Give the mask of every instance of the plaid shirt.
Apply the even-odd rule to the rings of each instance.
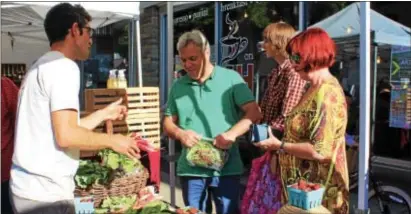
[[[286,60],[277,68],[273,70],[271,74],[268,78],[268,85],[264,96],[261,102],[261,108],[263,116],[262,122],[265,123],[270,124],[272,128],[277,130],[284,131],[284,123],[285,117],[299,102],[302,96],[306,90],[306,81],[302,80],[298,74],[294,71],[289,60]]]

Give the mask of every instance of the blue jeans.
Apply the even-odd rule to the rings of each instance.
[[[216,209],[217,214],[231,214],[238,213],[237,207],[238,208],[240,184],[240,176],[233,176],[211,177],[207,178],[197,177],[181,177],[182,188],[183,198],[185,205],[196,208],[204,212],[209,212],[211,204],[206,202],[209,197],[208,193],[211,193],[213,199],[215,203]]]

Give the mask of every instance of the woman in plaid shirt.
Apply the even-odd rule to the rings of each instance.
[[[262,122],[270,125],[273,134],[281,140],[284,127],[285,116],[297,105],[305,91],[306,81],[302,80],[298,74],[294,70],[289,59],[289,55],[286,51],[286,46],[295,33],[293,27],[283,22],[269,24],[263,32],[264,42],[263,46],[268,57],[272,57],[277,63],[278,67],[274,69],[268,79],[268,87],[262,100],[260,105],[263,116]],[[276,154],[268,149],[267,153],[254,161],[244,198],[242,209],[242,213],[265,213],[269,210],[270,213],[276,213],[282,205],[281,198],[282,186],[277,165],[278,158]],[[269,165],[271,169],[270,177],[256,175],[262,173],[264,169],[258,169],[258,164],[254,164],[266,156],[268,157],[263,165]],[[267,149],[257,144],[260,148]]]
[[[278,67],[274,69],[268,79],[268,86],[264,96],[260,104],[263,116],[262,122],[270,125],[275,136],[281,138],[284,128],[284,120],[286,115],[297,105],[305,91],[306,81],[302,80],[292,67],[287,53],[285,49],[287,44],[296,32],[292,26],[283,22],[276,23],[272,23],[266,27],[263,33],[264,42],[263,46],[268,57],[272,57],[277,63]]]

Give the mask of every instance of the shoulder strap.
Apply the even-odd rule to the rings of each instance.
[[[327,179],[324,185],[325,185],[325,189],[326,189],[328,185],[331,178],[332,173],[334,168],[337,154],[341,144],[342,144],[343,141],[341,140],[339,141],[338,141],[335,149],[333,153],[332,159],[331,161],[330,168],[328,174]]]

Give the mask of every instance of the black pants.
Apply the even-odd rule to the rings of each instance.
[[[9,186],[9,181],[4,181],[6,182],[2,182],[1,187],[1,213],[4,214],[11,214],[13,213],[10,201]]]

